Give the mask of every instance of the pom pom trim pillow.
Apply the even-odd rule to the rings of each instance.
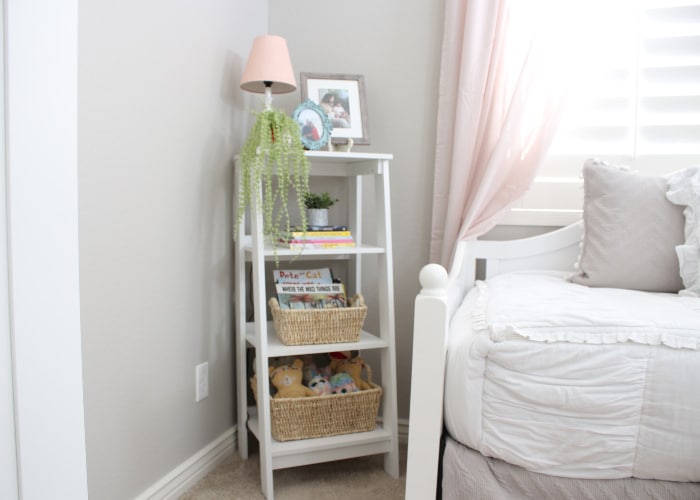
[[[584,191],[583,219],[584,223],[584,235],[578,265],[578,272],[570,278],[573,282],[593,287],[605,287],[657,292],[678,292],[683,286],[675,247],[685,242],[683,207],[671,203],[666,197],[668,182],[665,178],[650,176],[628,171],[595,159],[588,159],[583,165]]]
[[[669,187],[666,196],[674,204],[684,206],[685,226],[685,240],[684,244],[677,246],[676,250],[679,260],[680,274],[686,289],[680,291],[679,295],[700,297],[700,167],[691,167],[669,175]]]

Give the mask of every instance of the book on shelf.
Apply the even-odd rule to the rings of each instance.
[[[278,241],[281,243],[345,243],[354,243],[354,240],[350,237],[336,236],[338,237],[319,237],[321,238],[313,237],[304,238],[302,237],[286,238],[282,238]]]
[[[343,225],[328,225],[324,226],[312,225],[307,225],[306,230],[308,232],[318,232],[341,231],[348,231],[347,226]],[[303,227],[293,227],[290,229],[294,232],[303,232]]]
[[[303,232],[294,231],[290,233],[283,236],[283,238],[292,239],[334,239],[338,238],[345,239],[352,239],[352,235],[350,231],[328,231],[312,232],[310,231],[305,233]]]
[[[350,231],[336,230],[338,231],[308,231],[305,233],[302,231],[293,231],[279,239],[278,243],[283,247],[297,250],[310,249],[323,249],[345,247],[356,247]]]
[[[343,283],[335,282],[329,267],[313,269],[273,269],[273,275],[279,304],[281,309],[312,309],[338,307],[346,307],[347,299]]]
[[[288,283],[301,284],[329,284],[333,282],[333,277],[330,268],[309,269],[303,269],[299,270],[291,269],[273,269],[273,278],[276,284]]]
[[[306,236],[302,235],[293,235],[285,237],[281,237],[279,241],[284,242],[352,242],[353,240],[352,236],[348,235],[315,235],[307,234]]]
[[[306,241],[296,242],[282,241],[278,243],[280,247],[292,250],[303,250],[324,249],[353,248],[356,246],[354,241],[329,242],[313,241]]]
[[[351,231],[345,226],[307,226],[306,231],[303,230],[303,227],[292,227],[286,237],[335,237],[333,236],[351,237]]]
[[[347,299],[343,283],[311,284],[279,283],[276,286],[277,298],[281,309],[319,309],[345,307],[347,306]]]

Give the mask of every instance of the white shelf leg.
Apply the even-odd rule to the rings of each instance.
[[[253,250],[253,284],[253,293],[255,324],[255,332],[257,343],[255,366],[257,377],[257,399],[259,430],[259,445],[262,494],[269,500],[274,498],[271,441],[270,410],[268,372],[267,313],[265,282],[264,238],[262,232],[262,211],[258,206],[256,197],[252,196],[251,209],[251,223]]]
[[[362,209],[363,203],[362,184],[362,180],[361,176],[354,176],[348,179],[348,223],[349,227],[353,228],[355,241],[358,246],[363,242],[362,221]],[[362,256],[358,255],[348,263],[348,289],[356,292],[362,292],[362,278],[361,274],[362,266]]]
[[[236,276],[234,297],[235,297],[236,364],[237,402],[237,439],[239,456],[243,459],[248,459],[247,418],[247,374],[245,328],[246,324],[245,277],[245,258],[239,244],[243,239],[245,232],[245,221],[243,221],[236,230],[234,250],[235,265],[234,270]],[[234,177],[233,220],[237,222],[240,200],[240,194],[239,173],[237,168]]]
[[[380,255],[378,261],[378,292],[380,313],[380,330],[382,338],[386,340],[390,348],[383,351],[381,355],[382,386],[384,391],[383,412],[384,427],[390,431],[392,437],[391,451],[384,456],[384,464],[385,470],[391,477],[399,478],[398,427],[396,381],[395,330],[392,250],[391,231],[391,216],[389,170],[389,162],[385,160],[378,160],[378,174],[375,178],[375,206],[377,213],[377,231],[378,239],[377,243],[385,248],[384,254]]]

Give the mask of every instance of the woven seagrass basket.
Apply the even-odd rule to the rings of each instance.
[[[281,309],[276,298],[270,298],[269,303],[274,325],[275,333],[282,343],[286,345],[301,345],[358,342],[360,338],[360,332],[367,314],[367,307],[361,294],[357,294],[350,302],[351,306],[339,308],[315,309]]]
[[[278,441],[286,441],[325,437],[351,433],[371,431],[375,429],[379,406],[382,395],[382,388],[371,381],[371,369],[365,364],[371,389],[344,394],[294,398],[270,398],[271,435]],[[257,389],[255,376],[250,379],[250,385],[257,401]]]

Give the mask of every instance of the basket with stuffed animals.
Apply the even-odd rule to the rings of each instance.
[[[359,356],[333,360],[326,366],[317,366],[311,356],[306,356],[278,366],[270,366],[270,381],[274,393],[270,400],[271,435],[278,441],[285,441],[316,438],[374,430],[383,389],[371,381],[371,369]],[[257,400],[257,390],[256,377],[249,379],[252,390]],[[362,378],[363,368],[367,375],[367,380]]]
[[[270,298],[269,304],[276,334],[282,343],[286,345],[299,345],[356,342],[360,340],[360,332],[367,314],[367,307],[361,294],[356,294],[354,298],[350,299],[348,307],[342,307],[311,309],[295,309],[289,310],[280,308],[277,298]]]

